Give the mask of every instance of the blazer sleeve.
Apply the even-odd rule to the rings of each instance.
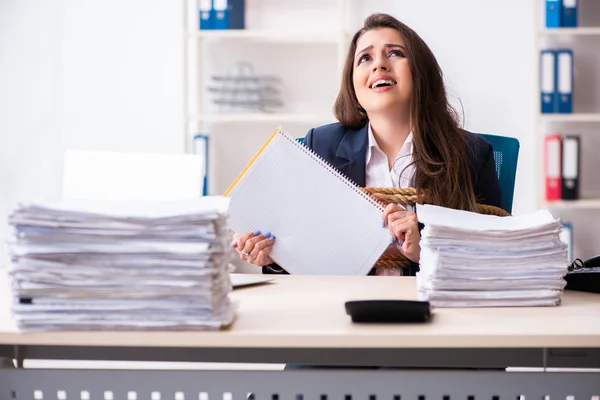
[[[480,139],[481,144],[478,150],[475,174],[474,179],[474,192],[478,203],[503,208],[502,196],[497,174],[495,164],[492,146],[486,141]]]
[[[276,263],[272,263],[262,267],[262,274],[281,274],[285,275],[289,273],[282,268]],[[304,138],[304,145],[311,149],[313,148],[313,129],[310,129],[307,134]]]

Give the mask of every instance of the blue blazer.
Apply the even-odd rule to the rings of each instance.
[[[366,183],[366,157],[368,142],[368,124],[357,130],[346,128],[338,122],[311,129],[305,137],[304,144],[360,187],[364,187]],[[490,143],[479,135],[468,131],[468,140],[471,158],[471,172],[474,192],[478,203],[502,207],[502,198],[495,165],[492,147]],[[263,267],[263,273],[287,273],[274,265]],[[414,275],[418,270],[417,263],[412,263],[408,270],[409,275]]]

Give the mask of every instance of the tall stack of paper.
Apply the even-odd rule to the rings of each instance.
[[[567,247],[559,238],[560,222],[545,210],[519,216],[498,217],[428,205],[417,205],[418,220],[424,224],[421,237],[420,271],[416,277],[420,298],[429,301],[433,306],[444,307],[538,306],[559,305],[562,291],[566,283],[564,277],[567,271]]]
[[[235,314],[235,306],[229,298],[231,288],[228,267],[232,251],[227,227],[229,200],[223,197],[203,197],[194,200],[149,202],[97,202],[77,200],[19,206],[9,218],[9,222],[14,228],[15,238],[10,244],[12,261],[9,273],[13,298],[12,311],[19,329],[25,331],[37,330],[154,329],[218,329],[231,323]]]

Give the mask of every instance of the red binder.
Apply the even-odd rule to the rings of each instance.
[[[562,140],[560,134],[552,134],[546,136],[544,140],[545,144],[544,148],[545,162],[544,168],[545,178],[545,193],[547,201],[560,200],[562,197],[562,163],[561,159],[562,153]]]

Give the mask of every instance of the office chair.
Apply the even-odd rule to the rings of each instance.
[[[484,138],[492,145],[496,170],[502,195],[502,199],[503,209],[512,214],[512,208],[517,167],[520,144],[517,138],[486,134],[479,134]]]
[[[492,145],[497,176],[502,194],[503,209],[509,213],[512,213],[512,208],[518,156],[520,145],[518,139],[509,137],[486,134],[479,134],[484,138]],[[305,142],[303,138],[296,139],[301,143]]]

